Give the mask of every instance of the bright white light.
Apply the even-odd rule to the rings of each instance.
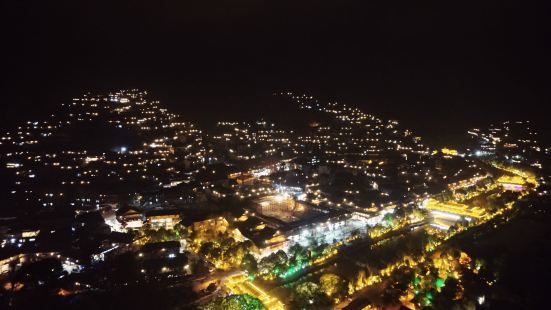
[[[280,195],[276,195],[274,199],[277,201],[275,202],[282,202],[287,199],[288,199],[289,196],[286,194],[278,194]]]
[[[449,229],[449,227],[444,225],[433,223],[429,224],[433,227],[438,228],[436,229],[447,230]]]
[[[480,305],[484,304],[485,300],[485,296],[479,296],[477,300],[479,304]]]
[[[457,220],[456,221],[461,219],[461,216],[453,214],[452,214],[445,212],[434,210],[430,212],[436,216],[448,219],[455,220]]]
[[[419,205],[420,208],[425,209],[427,206],[429,202],[429,201],[428,197],[427,199],[424,199],[422,203],[420,204],[422,205]]]

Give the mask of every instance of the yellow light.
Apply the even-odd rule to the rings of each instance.
[[[442,151],[441,152],[445,155],[456,156],[458,155],[458,151],[454,149],[444,148],[440,150]]]

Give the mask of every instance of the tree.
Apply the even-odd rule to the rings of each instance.
[[[426,209],[423,209],[415,208],[412,212],[413,217],[418,220],[422,220],[428,217],[429,215],[429,214]]]
[[[259,270],[261,274],[268,274],[275,268],[276,264],[274,259],[273,254],[272,255],[265,257],[261,259],[258,265]]]
[[[357,287],[361,287],[363,286],[365,281],[366,281],[366,274],[365,270],[361,269],[356,276],[355,282],[355,286]]]
[[[225,250],[225,259],[232,265],[239,265],[241,264],[244,257],[247,253],[246,249],[241,242],[240,244],[235,244]]]
[[[381,224],[378,224],[370,228],[368,228],[368,233],[371,238],[377,238],[381,236],[386,233],[389,229]]]
[[[257,262],[253,255],[249,254],[245,254],[247,255],[244,255],[242,260],[241,263],[241,267],[249,273],[253,274],[257,272],[258,270]]]
[[[395,219],[393,214],[387,213],[384,217],[382,222],[383,224],[383,226],[393,228],[395,224]]]
[[[433,303],[434,307],[438,309],[451,309],[454,304],[454,300],[457,300],[460,295],[459,283],[455,278],[450,278],[446,280],[445,285],[441,290],[441,292],[434,297]]]
[[[320,291],[320,286],[313,282],[305,282],[300,284],[296,287],[296,291],[297,295],[303,297],[307,299],[310,299],[316,296]]]
[[[242,295],[233,295],[217,299],[203,306],[200,306],[199,309],[204,310],[266,310],[266,308],[259,299],[247,294]]]
[[[320,283],[321,289],[327,296],[332,297],[338,297],[345,293],[346,289],[346,284],[344,280],[338,276],[334,274],[325,274],[320,277]]]
[[[211,255],[215,248],[217,248],[215,244],[212,242],[205,242],[207,243],[203,243],[200,248],[198,253],[203,256],[207,257]]]
[[[315,247],[313,251],[314,251],[314,257],[316,257],[327,254],[327,250],[330,249],[328,244],[326,243],[322,243]]]
[[[190,235],[188,229],[180,223],[179,223],[175,225],[173,231],[175,236],[179,239],[189,239]]]
[[[299,244],[298,243],[292,246],[291,246],[289,250],[289,254],[292,258],[292,260],[297,261],[295,262],[307,260],[308,258],[308,253],[307,249],[303,247]]]
[[[295,289],[295,297],[293,300],[294,305],[298,308],[302,309],[306,308],[311,309],[324,309],[330,307],[331,303],[325,294],[321,291],[320,286],[315,283],[311,282],[305,282],[298,285]]]
[[[396,218],[400,219],[405,218],[407,214],[406,213],[406,209],[403,207],[399,207],[395,209],[395,213],[394,214]]]
[[[286,264],[286,263],[288,259],[287,255],[284,251],[280,250],[274,253],[277,264]]]

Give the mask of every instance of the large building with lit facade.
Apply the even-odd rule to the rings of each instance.
[[[498,184],[502,186],[503,188],[507,190],[518,191],[522,191],[526,189],[525,184],[527,183],[526,182],[522,177],[518,176],[502,176],[497,180]]]
[[[153,210],[146,213],[146,223],[153,229],[158,229],[163,228],[169,230],[173,229],[175,225],[179,223],[181,219],[178,211],[168,210]]]
[[[245,237],[253,241],[258,248],[260,256],[266,256],[279,250],[286,250],[296,244],[303,246],[307,246],[314,243],[321,244],[334,244],[338,242],[344,241],[354,235],[361,236],[365,236],[367,232],[367,228],[375,225],[381,222],[384,216],[384,212],[370,216],[366,214],[353,212],[334,211],[326,214],[319,214],[314,218],[310,218],[290,223],[286,223],[263,216],[258,217],[256,213],[248,212],[236,221],[237,226]]]

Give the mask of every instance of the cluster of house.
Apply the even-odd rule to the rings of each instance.
[[[338,212],[325,214],[290,223],[286,223],[275,218],[258,214],[257,210],[245,210],[238,217],[205,215],[181,217],[181,211],[176,209],[148,210],[127,206],[115,211],[115,219],[124,230],[117,231],[109,228],[108,222],[97,213],[86,213],[53,226],[38,225],[39,229],[17,229],[13,227],[2,232],[0,255],[0,274],[5,274],[20,267],[24,264],[49,257],[56,258],[60,261],[67,272],[79,272],[91,263],[106,260],[109,256],[128,251],[139,253],[143,256],[152,256],[146,253],[153,252],[158,259],[153,268],[157,268],[160,263],[166,260],[173,262],[185,256],[186,242],[165,243],[144,247],[134,234],[124,231],[145,229],[158,230],[174,230],[179,224],[186,228],[194,239],[213,240],[221,234],[227,234],[239,241],[249,240],[253,242],[259,256],[266,256],[281,249],[285,249],[295,244],[306,246],[312,242],[329,244],[347,239],[356,232],[364,232],[366,225],[374,225],[380,218],[363,214]],[[75,246],[74,240],[85,240],[93,239],[95,243],[91,246]],[[171,269],[168,265],[163,265],[157,272],[164,272]],[[57,237],[68,242],[52,243]],[[161,251],[153,250],[157,245]],[[91,251],[82,251],[86,248]]]
[[[175,225],[181,222],[180,211],[167,209],[163,210],[153,210],[143,211],[135,207],[125,207],[127,208],[122,208],[117,211],[117,220],[127,229],[140,229],[147,225],[149,228],[157,230],[161,228],[169,230],[173,229]]]

